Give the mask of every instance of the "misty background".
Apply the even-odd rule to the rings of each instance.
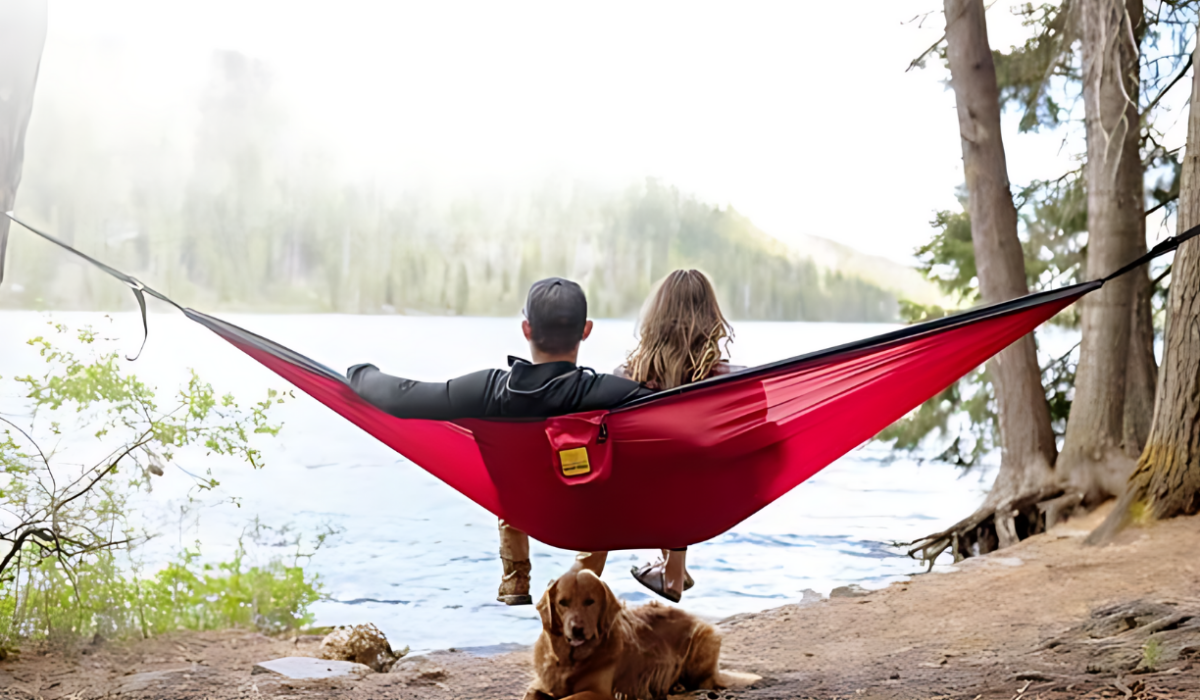
[[[731,20],[716,6],[613,7],[600,15],[529,2],[503,13],[477,5],[429,8],[351,3],[334,18],[304,6],[215,4],[206,10],[130,1],[107,9],[67,1],[53,5],[17,206],[18,215],[185,303],[215,310],[514,316],[530,282],[550,274],[582,282],[598,317],[634,315],[655,281],[676,267],[697,267],[711,274],[729,315],[736,320],[893,321],[899,299],[935,303],[939,293],[910,268],[912,248],[928,237],[931,212],[951,199],[959,169],[953,103],[935,71],[903,72],[931,34],[903,4],[876,3],[856,39],[887,49],[886,60],[843,57],[844,71],[806,70],[845,40],[820,31],[826,10],[757,6]],[[15,228],[0,308],[110,310],[131,306],[126,290]],[[664,20],[680,32],[657,36]]]

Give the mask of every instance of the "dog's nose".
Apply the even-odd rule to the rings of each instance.
[[[583,628],[575,625],[572,629],[572,635],[574,638],[581,639],[585,637],[585,632]]]

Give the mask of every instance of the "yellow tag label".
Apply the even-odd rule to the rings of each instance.
[[[565,476],[572,476],[588,474],[591,470],[586,447],[580,447],[559,452],[562,472]]]

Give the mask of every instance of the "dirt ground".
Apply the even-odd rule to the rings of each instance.
[[[1097,513],[992,555],[962,562],[954,572],[923,575],[872,594],[783,607],[723,621],[723,667],[762,675],[756,686],[733,692],[690,694],[688,698],[943,700],[1064,700],[1068,698],[1200,699],[1200,523],[1200,517],[1184,518],[1129,532],[1105,549],[1082,546],[1082,538],[1104,513]],[[354,681],[296,682],[250,672],[253,663],[279,657],[314,655],[319,637],[273,638],[243,631],[187,633],[128,643],[103,643],[66,651],[26,650],[18,658],[0,662],[0,698],[185,698],[189,699],[278,698],[520,699],[532,672],[528,649],[487,657],[451,650],[403,660],[388,674],[371,674]],[[1148,623],[1157,613],[1121,612],[1137,600],[1172,613]],[[1139,641],[1154,630],[1170,639],[1162,654]],[[1148,657],[1158,663],[1137,673],[1131,667]]]

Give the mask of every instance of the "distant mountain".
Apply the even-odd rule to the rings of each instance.
[[[715,207],[653,180],[620,192],[574,184],[521,193],[467,195],[441,203],[406,194],[385,197],[338,183],[325,183],[303,171],[237,179],[226,189],[189,188],[174,209],[163,209],[171,192],[123,200],[117,192],[107,208],[87,208],[90,192],[84,187],[47,187],[34,177],[23,188],[24,213],[88,251],[191,304],[217,310],[427,314],[507,316],[519,310],[530,283],[547,276],[566,276],[584,285],[594,317],[635,316],[658,280],[675,268],[699,268],[710,275],[727,314],[733,319],[882,322],[897,320],[898,299],[928,292],[904,277],[910,270],[820,239],[803,250],[792,249],[762,231],[734,209]],[[97,283],[50,247],[22,238],[13,249],[14,275],[0,290],[0,306],[110,309],[128,303],[120,285]]]
[[[835,241],[820,237],[801,234],[799,243],[792,245],[792,253],[798,257],[810,259],[820,268],[840,272],[846,275],[869,281],[893,293],[899,298],[926,305],[947,303],[940,290],[915,269],[886,258],[865,253]]]

